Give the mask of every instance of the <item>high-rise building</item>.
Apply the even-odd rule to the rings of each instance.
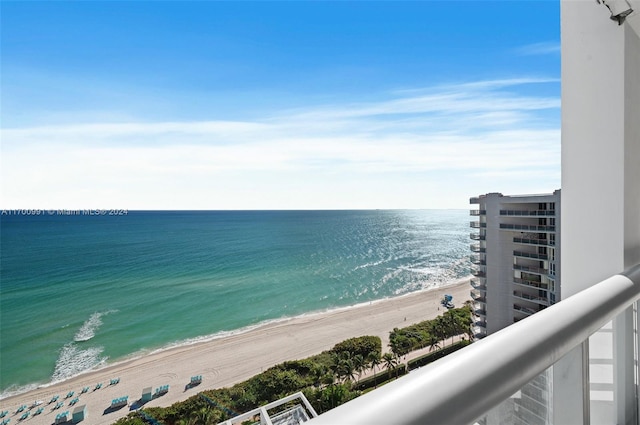
[[[471,198],[470,203],[479,205],[478,209],[471,210],[471,216],[477,217],[477,221],[470,221],[471,228],[477,231],[471,233],[471,260],[474,265],[471,294],[475,305],[477,337],[481,338],[535,313],[560,300],[560,240],[560,189],[552,194],[539,195],[505,196],[499,193],[491,193]]]
[[[470,204],[478,204],[478,209],[471,210],[470,215],[478,219],[470,222],[471,228],[478,231],[471,233],[471,260],[474,266],[471,293],[477,318],[475,332],[478,339],[494,333],[559,301],[561,296],[560,275],[560,190],[556,190],[553,194],[506,196],[499,193],[491,193],[471,198]],[[552,422],[552,397],[553,377],[552,370],[547,370],[526,385],[515,395],[490,411],[477,422],[483,424],[546,424]]]

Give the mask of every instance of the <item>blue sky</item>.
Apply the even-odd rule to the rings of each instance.
[[[506,194],[551,192],[560,186],[560,100],[559,3],[554,1],[272,2],[128,2],[1,2],[2,208],[250,209],[435,208],[468,208],[468,197],[497,190]]]

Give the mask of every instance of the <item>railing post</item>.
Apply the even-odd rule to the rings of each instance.
[[[634,306],[630,307],[617,316],[613,322],[613,368],[615,375],[614,380],[615,384],[614,389],[614,395],[617,424],[626,424],[630,425],[638,423],[637,410],[638,412],[638,402],[636,390],[635,343],[636,339],[634,336]]]
[[[583,407],[583,421],[585,425],[590,425],[591,420],[590,405],[590,383],[589,340],[587,339],[581,344],[582,356],[582,360],[581,364],[582,370],[582,377],[583,383],[582,387]]]
[[[636,394],[636,408],[637,422],[640,423],[640,364],[637,363],[640,362],[640,302],[634,303],[635,323],[635,328],[634,332],[635,342],[636,374],[636,384],[635,388]]]
[[[588,339],[577,346],[561,359],[553,367],[553,399],[552,403],[553,417],[552,423],[567,425],[589,425],[590,419],[590,407],[589,364],[588,360],[589,356]]]

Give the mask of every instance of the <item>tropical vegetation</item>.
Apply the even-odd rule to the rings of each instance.
[[[401,361],[401,357],[413,350],[429,347],[433,352],[409,362],[408,368],[419,367],[458,349],[469,343],[473,335],[471,331],[472,316],[470,306],[456,309],[452,309],[435,319],[417,323],[401,329],[395,328],[390,334],[390,352],[382,354],[381,338],[374,336],[363,336],[349,339],[335,345],[332,349],[305,359],[284,362],[232,387],[204,391],[186,400],[165,408],[153,407],[143,409],[117,421],[115,425],[136,425],[160,423],[167,425],[205,425],[216,424],[244,412],[249,411],[301,390],[319,414],[357,397],[363,392],[406,373],[408,369]],[[445,347],[445,340],[462,334],[470,338]],[[362,374],[372,371],[373,376],[361,380]]]

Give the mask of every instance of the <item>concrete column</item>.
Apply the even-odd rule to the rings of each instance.
[[[637,31],[628,21],[621,25],[611,20],[609,9],[594,1],[563,0],[561,4],[562,76],[562,292],[564,298],[640,262],[640,148],[640,39]],[[637,422],[637,406],[628,406],[629,399],[636,403],[634,377],[638,372],[633,363],[633,333],[631,317],[627,311],[624,317],[614,320],[612,358],[598,358],[598,363],[609,362],[612,372],[612,382],[612,400],[591,400],[591,417],[609,423],[628,424]],[[566,390],[581,382],[564,382],[570,387],[557,389]]]

